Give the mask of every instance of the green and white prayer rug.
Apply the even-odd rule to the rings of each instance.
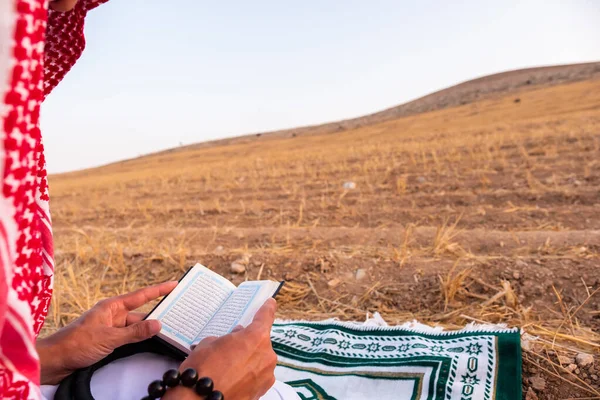
[[[521,359],[520,336],[518,329],[504,329],[500,327],[471,325],[459,331],[445,331],[415,323],[395,327],[366,325],[333,321],[313,322],[277,321],[272,330],[273,346],[278,356],[277,379],[294,387],[302,400],[350,400],[354,399],[401,400],[521,400]]]

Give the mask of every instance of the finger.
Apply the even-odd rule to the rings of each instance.
[[[159,333],[161,329],[161,323],[157,320],[144,320],[120,329],[117,338],[118,346],[141,341],[152,337]]]
[[[234,333],[242,330],[245,328],[241,325],[238,325],[232,329],[231,333]]]
[[[168,294],[176,287],[178,282],[174,281],[170,281],[137,290],[133,292],[116,297],[116,300],[121,302],[128,311],[134,310],[151,301]]]
[[[267,327],[270,329],[274,321],[275,317],[275,313],[277,305],[275,299],[269,298],[264,304],[256,313],[251,324],[253,326]]]
[[[146,313],[138,312],[130,312],[127,314],[126,321],[126,326],[128,326],[141,321],[145,318],[147,314]]]

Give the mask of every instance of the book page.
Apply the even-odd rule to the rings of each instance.
[[[147,319],[159,319],[162,323],[162,328],[159,336],[180,348],[182,344],[188,351],[194,340],[223,304],[235,290],[235,286],[224,278],[201,265],[197,264],[182,280],[173,292],[149,315]]]
[[[199,334],[193,343],[192,347],[203,339],[210,336],[222,336],[232,331],[236,326],[240,325],[245,327],[251,322],[254,315],[267,299],[273,295],[279,286],[280,282],[264,281],[249,281],[241,284],[230,296],[216,313],[213,318]]]

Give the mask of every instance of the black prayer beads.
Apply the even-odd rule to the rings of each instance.
[[[174,369],[170,369],[164,373],[163,378],[162,380],[167,387],[176,387],[180,382],[180,374],[178,370]]]
[[[224,400],[224,398],[223,394],[219,391],[214,391],[205,399],[208,400]]]
[[[203,399],[208,400],[224,400],[224,395],[219,391],[215,391],[212,379],[205,377],[199,378],[196,370],[192,368],[188,368],[180,374],[177,370],[173,369],[166,371],[163,375],[162,380],[156,380],[150,383],[148,387],[148,395],[141,400],[152,400],[160,398],[165,395],[167,388],[173,388],[180,384],[191,389]]]
[[[189,387],[193,387],[196,383],[198,380],[198,375],[195,369],[191,368],[187,368],[181,375],[181,384],[184,386]]]
[[[162,397],[166,392],[166,388],[162,381],[160,380],[156,380],[152,382],[151,382],[148,387],[148,395],[155,399],[158,398]]]
[[[196,393],[202,396],[206,396],[211,394],[213,391],[214,386],[213,382],[210,378],[206,377],[202,378],[201,378],[196,382],[195,389]]]

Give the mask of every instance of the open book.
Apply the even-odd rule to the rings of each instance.
[[[284,282],[266,281],[245,281],[237,287],[225,278],[199,264],[190,268],[173,291],[167,296],[150,312],[146,318],[159,320],[162,324],[161,332],[156,336],[164,341],[187,354],[205,337],[214,336],[222,336],[232,331],[237,325],[246,326],[251,323],[255,314],[268,298],[275,296]]]

